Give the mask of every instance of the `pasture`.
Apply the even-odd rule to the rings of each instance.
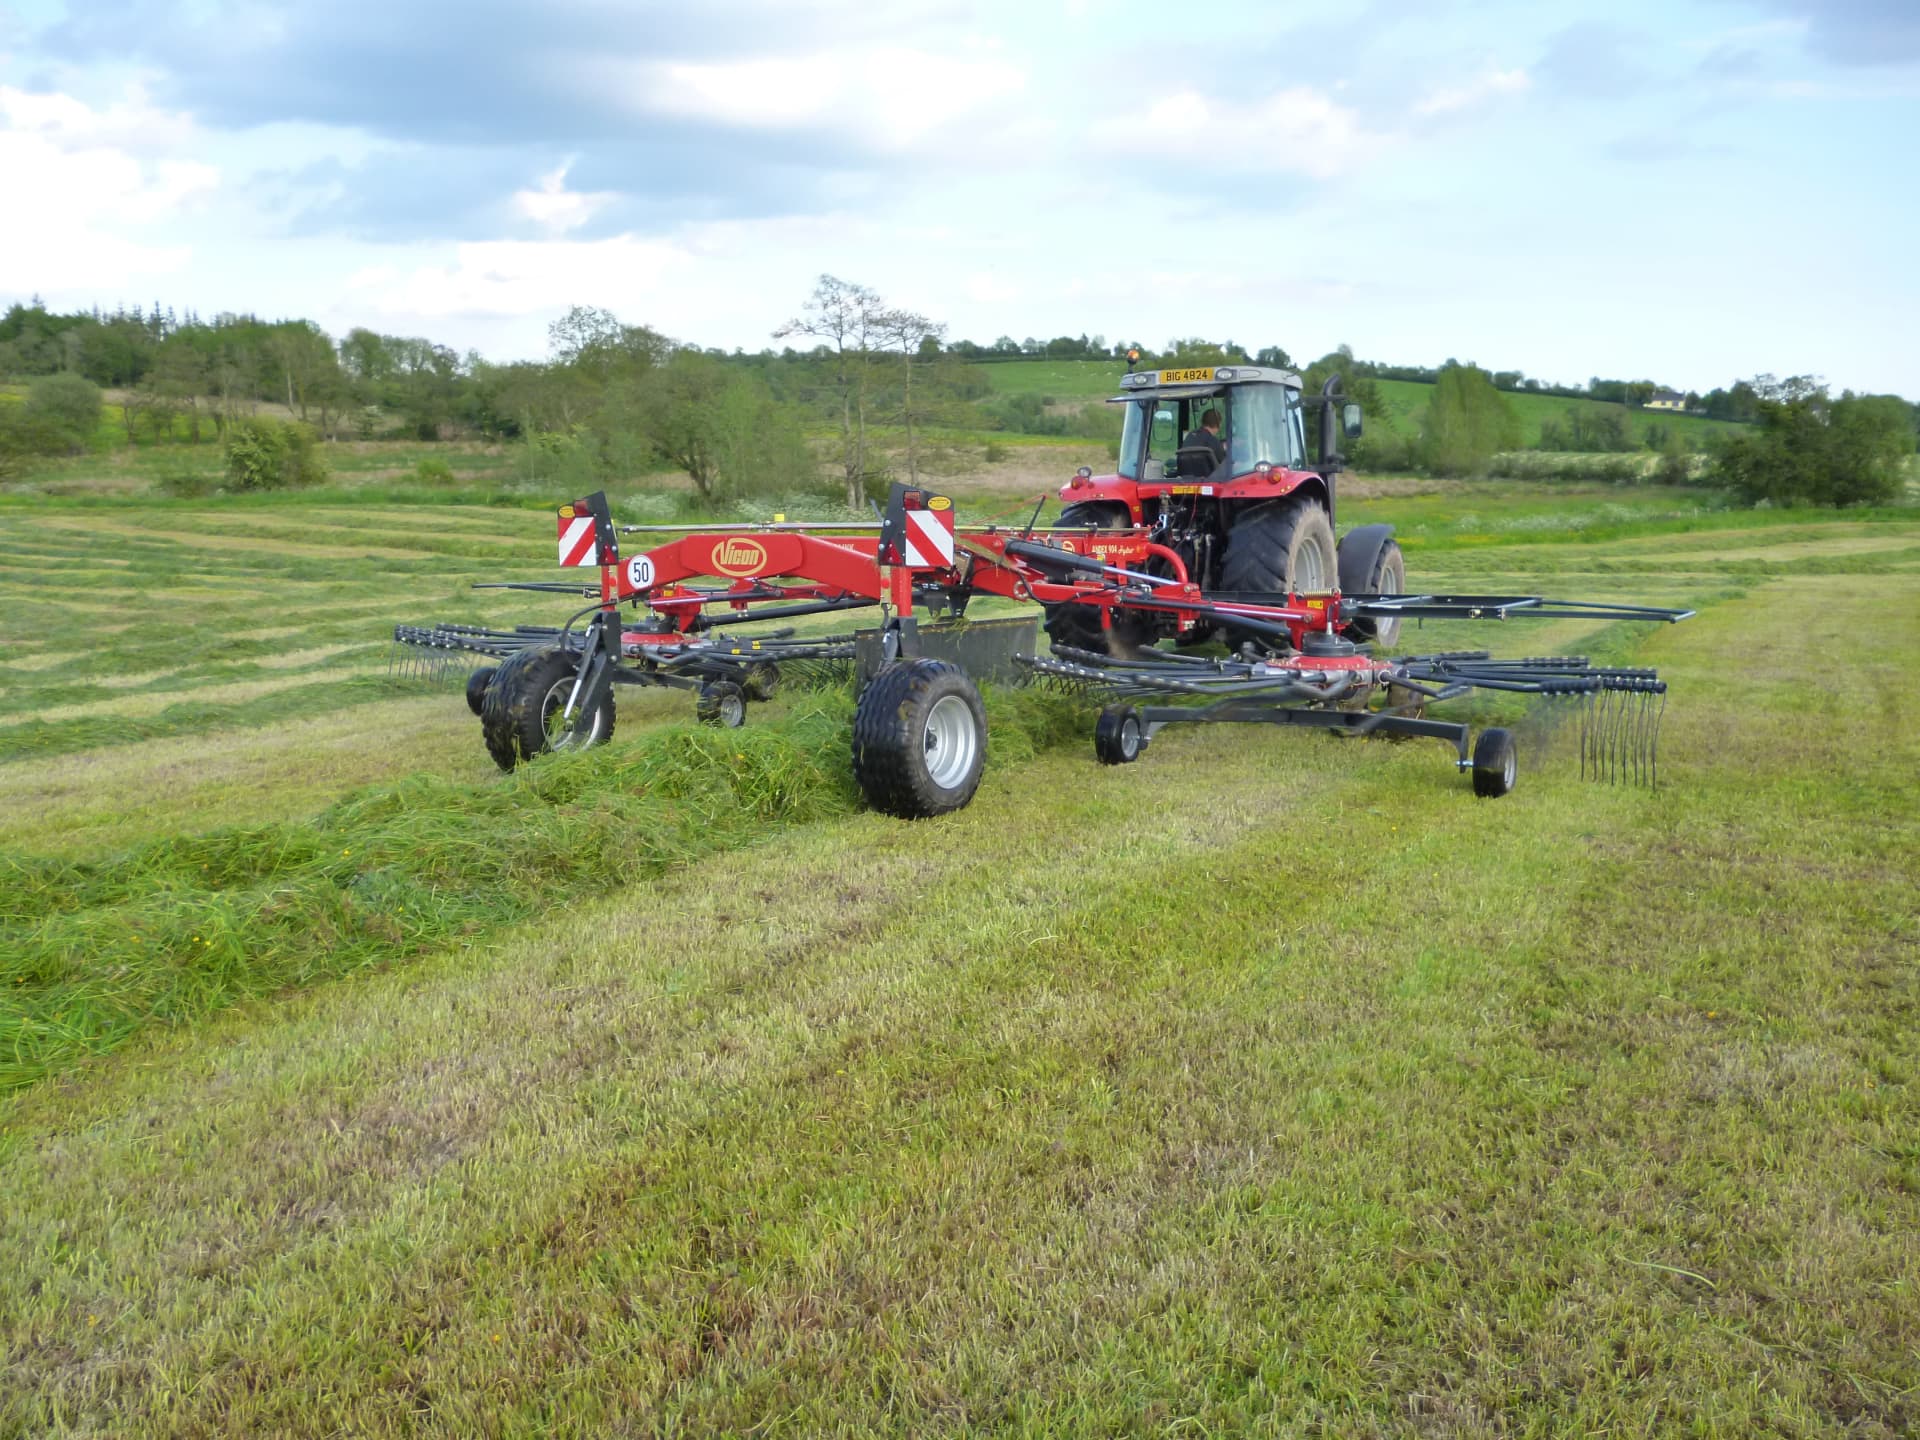
[[[1729,512],[1689,490],[1432,482],[1349,488],[1341,523],[1397,522],[1415,586],[1697,605],[1697,619],[1659,630],[1557,621],[1410,629],[1403,646],[1632,657],[1670,679],[1658,793],[1584,784],[1561,712],[1495,707],[1521,727],[1520,788],[1476,802],[1439,747],[1212,728],[1166,733],[1130,768],[1093,764],[1085,710],[1043,691],[994,695],[990,770],[969,810],[913,826],[860,811],[845,769],[846,695],[793,690],[732,733],[691,726],[684,696],[623,691],[613,744],[499,775],[456,688],[389,678],[386,636],[396,619],[557,620],[566,600],[468,589],[475,579],[553,577],[545,508],[435,503],[378,473],[312,496],[186,501],[132,491],[0,497],[0,949],[0,1434],[1138,1433],[1900,1435],[1920,1426],[1920,797],[1920,515]],[[1018,499],[959,490],[962,513]]]

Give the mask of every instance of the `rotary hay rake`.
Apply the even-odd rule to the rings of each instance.
[[[1223,593],[1204,591],[1150,529],[956,526],[949,499],[897,484],[877,525],[615,526],[602,493],[559,507],[559,563],[601,571],[596,600],[556,628],[489,629],[472,625],[396,626],[406,668],[444,675],[462,654],[497,660],[471,674],[466,689],[489,751],[504,769],[545,750],[599,743],[612,732],[615,685],[662,686],[695,690],[700,720],[732,727],[789,672],[844,677],[867,650],[851,738],[854,776],[874,807],[910,819],[946,813],[970,802],[985,766],[986,719],[974,678],[992,659],[953,648],[971,600],[984,595],[1042,607],[1087,606],[1102,637],[1145,616],[1182,640],[1226,630],[1240,647],[1224,659],[1152,647],[1136,657],[1055,644],[1053,656],[1010,652],[1005,659],[1052,684],[1084,688],[1109,700],[1095,727],[1095,755],[1106,764],[1132,763],[1169,724],[1261,724],[1442,740],[1481,797],[1508,794],[1518,773],[1512,732],[1427,716],[1425,707],[1484,691],[1539,697],[1580,707],[1582,777],[1654,785],[1666,685],[1652,669],[1597,666],[1581,655],[1497,660],[1483,650],[1383,657],[1358,642],[1390,640],[1403,620],[1545,618],[1675,622],[1693,611],[1509,595]],[[853,635],[802,636],[786,629],[747,638],[727,633],[738,626],[866,608],[880,611],[863,647]],[[1378,570],[1391,530],[1369,525],[1340,542],[1368,550],[1354,559],[1360,574]],[[669,536],[623,559],[620,534]],[[593,595],[583,587],[540,582],[490,586]],[[921,611],[948,617],[922,628]],[[622,604],[645,612],[623,621]]]

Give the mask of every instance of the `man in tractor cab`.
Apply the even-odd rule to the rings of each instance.
[[[1226,461],[1226,446],[1220,435],[1222,421],[1218,408],[1208,407],[1200,417],[1199,427],[1189,433],[1181,443],[1177,469],[1181,477],[1204,477],[1210,475]]]

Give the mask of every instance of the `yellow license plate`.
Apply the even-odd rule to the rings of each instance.
[[[1211,381],[1214,377],[1214,369],[1209,367],[1184,369],[1166,370],[1161,371],[1160,384],[1179,384],[1205,382]]]

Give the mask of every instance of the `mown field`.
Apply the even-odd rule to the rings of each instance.
[[[1118,393],[1117,381],[1125,364],[1107,361],[1040,361],[985,364],[977,367],[997,394],[1045,394],[1063,403],[1100,401]],[[1368,425],[1376,432],[1410,440],[1418,435],[1433,386],[1414,381],[1376,380],[1386,413],[1367,416]],[[1520,422],[1522,448],[1536,448],[1545,422],[1562,422],[1569,408],[1586,413],[1619,412],[1619,406],[1597,401],[1508,392],[1507,398]],[[1678,433],[1693,449],[1704,449],[1715,435],[1740,432],[1743,426],[1691,416],[1672,416],[1646,411],[1631,411],[1628,423],[1636,437],[1647,423],[1656,423]]]
[[[1904,1435],[1920,1425],[1920,995],[1920,514],[1734,514],[1689,491],[1490,485],[1353,486],[1342,522],[1396,521],[1416,584],[1698,605],[1679,627],[1427,626],[1410,645],[1632,656],[1670,678],[1658,793],[1581,783],[1568,713],[1490,707],[1522,728],[1521,788],[1477,803],[1437,746],[1214,730],[1167,731],[1135,767],[1096,767],[1079,710],[1043,692],[995,696],[992,768],[971,809],[911,827],[860,811],[844,766],[845,695],[797,689],[725,734],[686,725],[686,699],[624,691],[613,745],[500,776],[455,688],[388,678],[385,635],[396,618],[555,619],[564,602],[466,589],[476,578],[551,577],[551,522],[536,510],[421,503],[365,490],[250,502],[0,496],[0,1243],[0,1434],[1134,1433]]]

